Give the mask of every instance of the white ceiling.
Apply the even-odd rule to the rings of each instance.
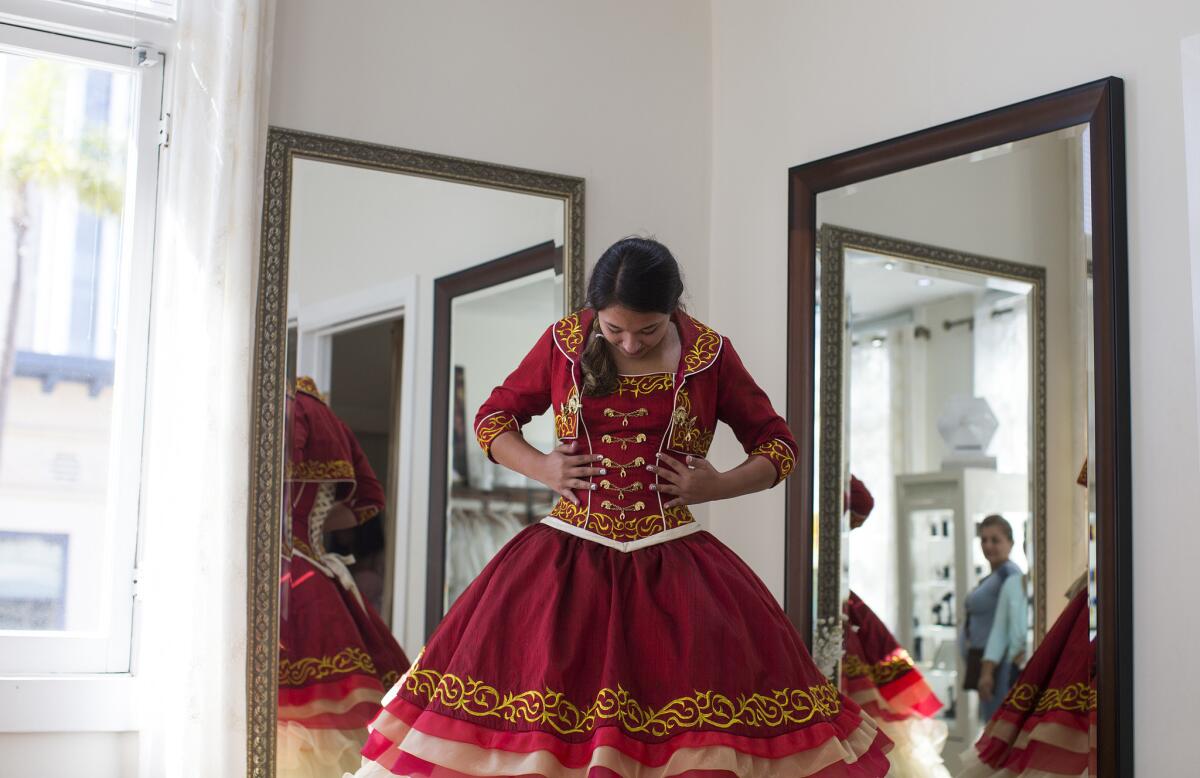
[[[881,254],[851,249],[846,252],[846,289],[851,302],[851,320],[871,319],[891,315],[964,294],[981,295],[990,289],[1015,293],[1028,292],[1028,286],[967,271],[922,264]]]

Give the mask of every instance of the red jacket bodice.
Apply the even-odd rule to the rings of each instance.
[[[606,475],[591,478],[596,490],[578,490],[579,507],[562,498],[550,513],[555,518],[620,542],[639,540],[694,521],[687,507],[664,509],[665,498],[648,487],[659,478],[645,468],[661,453],[683,460],[688,455],[706,457],[718,419],[730,426],[748,454],[763,456],[776,468],[776,483],[791,473],[797,447],[785,421],[774,411],[765,393],[756,385],[728,340],[707,326],[679,311],[673,317],[683,344],[676,374],[663,373],[621,377],[617,392],[603,397],[582,397],[583,376],[579,361],[596,313],[587,308],[552,324],[513,373],[493,392],[476,415],[476,439],[490,458],[492,442],[502,433],[517,429],[552,406],[558,439],[579,442],[578,453],[602,454]]]
[[[331,496],[335,502],[344,502],[355,514],[360,524],[376,516],[385,504],[383,490],[352,431],[330,409],[311,378],[303,377],[297,379],[294,393],[289,397],[290,427],[290,443],[286,474],[290,512],[292,517],[292,544],[311,555],[322,553],[320,538],[324,516],[313,515],[320,487],[327,484],[334,490]]]

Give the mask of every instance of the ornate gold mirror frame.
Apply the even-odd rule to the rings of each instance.
[[[561,199],[564,204],[564,304],[584,299],[584,179],[272,127],[268,133],[255,336],[248,543],[247,752],[247,775],[256,778],[271,778],[275,775],[280,555],[285,422],[285,380],[289,238],[292,174],[294,159],[316,160]]]
[[[1046,379],[1045,268],[977,255],[826,224],[819,227],[820,331],[820,402],[818,510],[817,593],[814,657],[823,670],[831,669],[834,678],[842,655],[842,539],[843,501],[849,485],[844,482],[846,429],[843,411],[848,354],[845,288],[846,250],[855,249],[919,263],[1031,284],[1029,304],[1030,336],[1030,504],[1033,523],[1033,547],[1034,635],[1039,642],[1046,632]]]

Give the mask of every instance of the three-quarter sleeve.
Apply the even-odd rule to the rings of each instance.
[[[725,339],[719,363],[717,410],[717,418],[729,425],[749,456],[761,456],[768,460],[776,470],[775,484],[787,477],[794,467],[797,448],[795,440],[785,420],[774,410],[768,397],[750,375],[729,340]]]
[[[552,328],[548,328],[517,368],[505,380],[502,384],[494,389],[478,411],[474,426],[477,442],[490,460],[495,461],[491,449],[492,442],[503,433],[511,430],[518,431],[534,417],[543,414],[551,404],[551,362],[555,347]]]
[[[385,496],[383,488],[353,433],[346,424],[340,423],[350,448],[351,462],[354,471],[355,487],[348,506],[354,513],[358,524],[362,524],[378,515],[385,505]]]
[[[997,664],[1006,657],[1011,662],[1016,655],[1024,650],[1028,623],[1027,605],[1022,575],[1014,572],[1005,579],[999,594],[995,616],[984,652],[983,659]]]

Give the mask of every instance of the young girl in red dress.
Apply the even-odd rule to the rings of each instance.
[[[562,497],[547,518],[510,540],[455,603],[414,664],[389,693],[371,731],[359,776],[493,776],[662,777],[775,776],[868,777],[886,775],[888,741],[868,716],[823,677],[774,597],[743,561],[695,522],[687,506],[769,489],[789,474],[795,461],[795,440],[727,339],[678,308],[683,288],[675,258],[658,242],[630,237],[615,244],[598,260],[589,283],[588,307],[553,324],[477,414],[476,439],[491,459],[553,488]],[[748,455],[743,464],[722,473],[705,459],[718,419],[730,425]],[[546,454],[531,447],[519,433],[523,424],[552,407],[560,448]]]
[[[358,753],[367,737],[366,727],[378,709],[383,694],[410,664],[381,617],[359,593],[347,565],[354,560],[326,551],[323,541],[325,531],[355,526],[374,518],[384,505],[384,492],[352,432],[330,409],[310,378],[299,378],[293,393],[289,393],[290,441],[286,480],[290,530],[285,546],[286,561],[281,608],[278,707],[277,778],[326,778],[358,765]]]

